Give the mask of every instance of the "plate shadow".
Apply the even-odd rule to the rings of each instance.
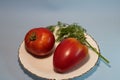
[[[99,58],[95,66],[86,73],[78,77],[72,78],[74,79],[68,79],[71,80],[84,80],[88,78],[90,76],[96,71],[99,66],[100,62],[100,60]],[[18,57],[18,62],[20,66],[20,67],[23,71],[23,72],[33,79],[34,80],[51,80],[53,79],[48,79],[42,78],[32,73],[26,69],[24,67],[20,61]]]
[[[99,57],[98,60],[94,67],[92,68],[86,73],[81,76],[77,77],[71,80],[85,80],[95,72],[99,66],[101,61]]]
[[[45,79],[40,77],[36,75],[31,73],[31,72],[24,68],[24,67],[20,61],[20,59],[18,59],[18,64],[19,62],[20,67],[23,71],[23,72],[33,79],[34,80],[47,80],[49,79]]]

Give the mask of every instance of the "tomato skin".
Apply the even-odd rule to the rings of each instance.
[[[74,38],[66,38],[68,39],[64,39],[57,47],[54,53],[53,60],[53,62],[54,70],[61,73],[66,72],[70,70],[75,66],[81,62],[82,62],[82,59],[83,61],[88,54],[88,50],[87,46],[86,46],[82,44],[77,40]]]
[[[39,28],[34,28],[27,32],[27,34],[26,34],[24,39],[25,43],[25,47],[28,52],[29,52],[34,56],[38,57],[42,57],[50,54],[52,49],[53,49],[55,41],[55,39],[53,33],[46,28],[41,27]]]

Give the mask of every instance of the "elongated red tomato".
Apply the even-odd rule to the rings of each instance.
[[[55,41],[55,40],[54,36],[52,32],[46,28],[39,27],[41,28],[34,28],[27,32],[26,36],[25,34],[25,38],[24,41],[25,39],[25,44],[26,50],[32,54],[34,56],[38,57],[42,57],[50,54],[52,49],[53,49]]]
[[[88,50],[87,46],[86,46],[82,44],[77,40],[74,38],[66,38],[68,39],[64,39],[57,47],[54,53],[53,59],[53,63],[54,69],[55,71],[63,73],[64,72],[66,72],[70,70],[75,66],[78,64],[80,64],[80,62],[82,62],[88,54]]]

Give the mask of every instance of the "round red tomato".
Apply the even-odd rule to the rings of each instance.
[[[63,40],[57,47],[54,53],[53,60],[54,70],[58,72],[63,72],[61,73],[69,71],[70,70],[74,67],[79,64],[84,60],[85,60],[85,59],[88,54],[88,47],[82,44],[77,40],[74,38],[67,38]]]
[[[24,39],[25,43],[25,47],[28,52],[29,52],[34,56],[38,57],[42,57],[50,54],[54,46],[55,40],[54,36],[52,32],[46,28],[45,28],[39,27],[41,28],[34,28],[29,31],[28,32],[25,37]]]

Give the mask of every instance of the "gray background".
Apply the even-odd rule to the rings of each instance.
[[[120,57],[120,9],[120,0],[0,0],[0,80],[38,80],[42,78],[40,78],[35,76],[23,69],[20,65],[18,61],[18,50],[19,46],[23,40],[25,35],[28,30],[32,28],[41,26],[45,26],[58,23],[57,22],[57,21],[61,21],[67,23],[73,23],[75,22],[86,28],[88,33],[92,35],[99,45],[101,52],[104,56],[110,60],[110,63],[111,67],[105,64],[103,61],[99,60],[99,65],[94,67],[91,71],[84,75],[80,77],[75,78],[72,80],[80,80],[78,79],[85,80],[116,80],[120,79],[119,72],[120,74],[120,65],[119,61]]]

